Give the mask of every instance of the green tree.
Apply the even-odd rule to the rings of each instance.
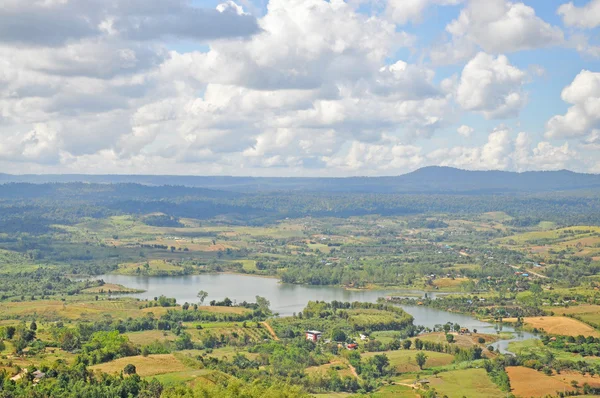
[[[422,370],[427,361],[428,357],[424,352],[418,352],[415,357],[416,362],[420,369]]]
[[[419,338],[415,339],[415,348],[418,350],[422,350],[423,348],[424,343],[419,339],[417,339]]]
[[[402,344],[403,349],[408,350],[410,349],[412,345],[412,341],[408,339],[407,339],[403,341]]]
[[[256,296],[256,302],[258,306],[259,310],[265,314],[269,314],[271,312],[270,309],[270,301],[265,298],[260,296]]]
[[[206,298],[207,298],[208,294],[209,293],[203,290],[200,290],[197,295],[200,301],[200,305],[202,305]]]
[[[454,341],[454,335],[450,334],[446,334],[446,339],[448,343],[453,343]]]
[[[338,328],[335,328],[332,332],[331,337],[332,341],[337,342],[342,342],[346,341],[347,337],[345,332]]]
[[[123,370],[124,374],[129,375],[137,374],[136,373],[136,367],[132,364],[127,364],[124,368]]]

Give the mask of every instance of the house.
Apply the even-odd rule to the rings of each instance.
[[[469,329],[467,328],[461,328],[459,332],[460,335],[471,335],[471,333]]]
[[[32,373],[32,374],[34,378],[34,383],[36,383],[45,378],[46,376],[46,374],[45,373],[40,371],[41,370],[36,370],[36,371]]]
[[[314,342],[318,342],[322,337],[322,332],[311,330],[313,331],[307,331],[306,334],[306,340],[309,340]]]
[[[350,343],[352,344],[347,344],[346,347],[348,350],[356,350],[358,348],[358,344],[354,343]]]
[[[360,337],[361,341],[364,341],[368,339],[366,335],[362,334],[360,334]]]

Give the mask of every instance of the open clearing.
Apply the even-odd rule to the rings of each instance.
[[[438,377],[432,376],[427,378],[430,382],[430,386],[438,391],[440,396],[446,395],[450,398],[472,397],[483,398],[498,398],[506,395],[490,380],[484,369],[465,369],[440,373]]]
[[[453,333],[454,337],[454,344],[462,348],[470,348],[474,346],[481,346],[478,342],[478,338],[482,337],[485,341],[484,345],[487,345],[498,340],[498,336],[495,335],[483,334],[461,335]],[[436,343],[448,344],[445,333],[441,332],[432,333],[421,335],[418,338],[423,341],[428,341]],[[413,338],[413,342],[417,338]]]
[[[600,325],[600,306],[598,305],[582,304],[584,305],[572,306],[567,308],[559,307],[545,307],[546,310],[554,312],[561,315],[576,315],[580,319],[587,323],[595,325]]]
[[[413,398],[418,397],[415,391],[410,387],[402,385],[393,385],[389,386],[385,386],[376,392],[372,394],[372,398]],[[317,397],[321,397],[318,394]],[[335,395],[331,396],[335,398]]]
[[[571,385],[571,381],[576,380],[581,387],[585,383],[589,384],[591,387],[598,388],[600,387],[600,377],[593,377],[588,374],[583,376],[579,373],[572,371],[562,371],[561,374],[556,374],[551,377],[562,382],[568,385]]]
[[[150,331],[132,332],[125,334],[129,339],[132,343],[142,345],[147,345],[152,343],[156,341],[173,341],[177,338],[173,333],[164,331],[156,330],[148,330]]]
[[[569,383],[565,383],[560,380],[529,368],[523,367],[507,367],[506,371],[509,377],[513,394],[519,397],[536,397],[555,396],[558,391],[572,391],[574,390]]]
[[[0,314],[7,317],[22,316],[30,316],[34,315],[40,319],[52,321],[61,319],[74,320],[81,319],[90,320],[105,319],[107,316],[115,319],[125,319],[131,317],[142,317],[148,312],[160,313],[165,308],[157,308],[145,309],[150,311],[140,310],[138,301],[130,299],[121,299],[117,300],[79,301],[42,300],[29,302],[10,302],[0,304]]]
[[[325,375],[332,369],[338,373],[341,378],[348,377],[354,377],[354,376],[348,365],[343,363],[340,361],[330,363],[319,366],[310,367],[306,369],[307,374],[318,374]]]
[[[575,337],[581,335],[586,336],[600,337],[600,333],[589,325],[574,319],[565,317],[554,317],[546,316],[544,317],[530,317],[524,318],[524,323],[529,327],[544,331],[549,334],[563,335],[568,336],[573,336]],[[516,318],[506,318],[505,322],[516,322]]]
[[[157,355],[125,357],[106,363],[92,366],[90,369],[95,370],[99,370],[106,373],[120,373],[127,364],[133,364],[136,368],[137,374],[143,377],[151,376],[175,372],[181,372],[187,370],[187,367],[171,354],[157,354]]]
[[[362,354],[364,358],[369,358],[379,354],[384,354],[388,356],[391,366],[394,366],[400,373],[412,372],[416,372],[420,370],[415,360],[415,356],[420,351],[414,350],[398,350],[396,351],[374,352]],[[454,360],[453,356],[449,354],[427,351],[421,351],[428,356],[424,369],[435,367],[444,366],[450,364]]]

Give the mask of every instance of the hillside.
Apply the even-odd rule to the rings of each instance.
[[[565,170],[553,171],[526,172],[522,173],[498,171],[469,171],[446,167],[434,167],[423,168],[401,176],[383,177],[317,178],[270,178],[215,176],[106,175],[20,175],[0,174],[0,183],[65,183],[80,182],[106,184],[131,183],[155,186],[169,185],[242,192],[264,192],[285,191],[367,193],[465,193],[469,194],[530,193],[557,191],[592,190],[600,189],[600,175],[577,173]]]

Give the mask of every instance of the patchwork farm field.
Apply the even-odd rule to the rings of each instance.
[[[600,337],[600,332],[588,325],[580,321],[571,318],[558,316],[552,317],[545,316],[541,317],[527,317],[523,319],[524,322],[527,327],[542,330],[549,334],[555,334],[575,337],[581,335],[585,336]],[[516,322],[516,319],[512,318],[508,318],[503,321],[510,322]]]
[[[571,392],[576,390],[568,383],[566,383],[559,379],[549,376],[530,368],[522,367],[507,367],[506,370],[510,380],[512,393],[518,397],[536,397],[556,396],[558,392]]]
[[[103,299],[98,301],[75,300],[69,301],[44,300],[25,302],[18,302],[0,303],[0,316],[4,318],[32,316],[49,321],[54,321],[63,319],[70,320],[87,320],[91,321],[101,319],[108,317],[118,319],[125,319],[131,317],[142,317],[149,312],[153,312],[156,316],[166,312],[166,308],[158,307],[144,309],[140,309],[140,304],[138,301],[131,299],[107,300]]]
[[[438,377],[428,377],[431,388],[435,388],[441,395],[445,395],[451,398],[473,397],[484,398],[498,398],[506,395],[490,380],[484,369],[467,369],[439,373]]]
[[[144,377],[183,371],[190,370],[185,365],[172,354],[160,354],[156,355],[150,355],[146,357],[142,356],[127,357],[118,359],[110,362],[92,366],[91,369],[95,370],[99,370],[105,373],[114,374],[118,374],[123,370],[126,365],[131,364],[136,367],[137,374]]]

